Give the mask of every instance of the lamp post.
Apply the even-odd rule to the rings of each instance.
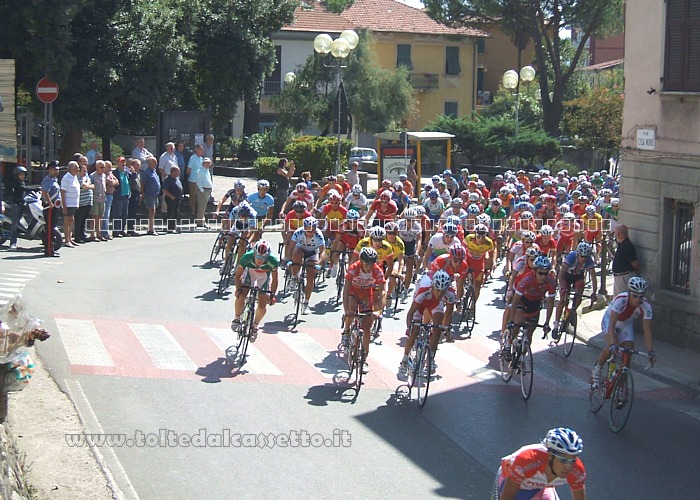
[[[342,105],[341,101],[342,69],[347,67],[346,60],[350,53],[358,44],[359,38],[356,32],[352,30],[344,30],[334,41],[329,34],[321,34],[316,37],[313,44],[316,53],[325,56],[323,61],[324,67],[336,68],[337,103],[338,107],[337,138],[337,158],[333,174],[337,175],[340,170],[341,154],[341,113]]]
[[[519,85],[521,80],[529,85],[530,82],[534,79],[536,72],[532,66],[525,66],[520,70],[520,74],[513,70],[509,70],[504,73],[502,83],[505,88],[511,90],[515,90],[516,94],[515,130],[515,136],[518,137],[519,125],[519,102],[520,98]]]

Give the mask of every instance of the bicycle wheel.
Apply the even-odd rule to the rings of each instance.
[[[576,311],[572,310],[569,314],[568,318],[562,325],[562,329],[560,333],[563,337],[564,356],[569,357],[573,349],[574,344],[576,336],[577,326],[577,316]]]
[[[301,276],[299,280],[296,284],[295,288],[293,292],[294,304],[295,310],[293,324],[293,328],[296,328],[299,318],[300,309],[304,294],[303,287],[303,279]]]
[[[616,433],[621,431],[625,425],[631,412],[634,394],[634,385],[631,371],[628,370],[623,372],[618,376],[612,391],[611,400],[610,416],[609,421],[611,430]]]
[[[216,261],[219,255],[223,250],[222,245],[222,241],[224,233],[220,232],[217,236],[214,243],[210,254],[209,263],[212,264]]]
[[[597,413],[602,407],[604,403],[605,399],[605,381],[601,380],[595,385],[591,385],[589,388],[589,394],[590,408],[593,413]]]
[[[475,313],[476,309],[475,302],[475,291],[472,285],[464,292],[460,322],[466,322],[467,335],[470,336],[474,327],[475,321]]]
[[[241,332],[242,336],[242,344],[239,350],[238,359],[238,365],[241,366],[245,365],[247,350],[250,340],[250,336],[252,332],[252,328],[254,319],[255,307],[255,301],[251,299],[248,304],[244,313]]]
[[[533,358],[531,348],[529,343],[526,343],[521,349],[520,355],[518,363],[520,374],[522,395],[525,400],[529,399],[531,394],[533,382],[534,368]]]
[[[432,353],[429,348],[422,349],[417,368],[418,375],[417,382],[417,398],[419,407],[423,408],[426,405],[431,375]]]
[[[221,272],[221,276],[218,285],[217,290],[217,294],[221,295],[226,288],[227,288],[229,284],[231,271],[233,266],[233,260],[232,255],[230,252],[224,263],[224,266]]]
[[[501,375],[503,380],[507,383],[511,380],[513,372],[512,363],[511,361],[506,359],[503,354],[504,348],[504,340],[501,338],[499,354],[499,359]]]
[[[341,255],[340,261],[338,265],[338,274],[336,278],[337,295],[336,296],[336,304],[340,304],[342,299],[342,293],[344,285],[345,273],[345,263],[343,258]]]
[[[357,348],[357,341],[358,337],[354,326],[349,335],[349,342],[346,354],[349,371],[348,376],[348,380],[351,380],[353,374],[357,368],[357,357],[358,353]]]
[[[356,359],[357,364],[356,369],[356,376],[355,380],[356,396],[359,394],[362,384],[363,373],[363,369],[366,359],[366,352],[364,348],[362,340],[363,336],[363,332],[359,332],[359,335],[357,339],[357,346],[356,350],[357,354]]]
[[[392,310],[392,317],[396,314],[398,309],[400,298],[403,286],[403,282],[402,282],[400,277],[396,278],[397,282],[394,288],[394,306]]]

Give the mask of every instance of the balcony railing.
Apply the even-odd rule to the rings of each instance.
[[[439,89],[439,74],[425,73],[411,72],[409,78],[412,87],[418,90],[424,90]]]
[[[263,95],[276,95],[280,93],[281,87],[281,82],[277,80],[264,80],[263,85]]]

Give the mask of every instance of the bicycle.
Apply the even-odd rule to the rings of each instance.
[[[533,326],[538,327],[544,327],[544,325],[529,323],[524,323],[513,326],[517,333],[509,348],[506,345],[506,335],[501,335],[500,342],[499,360],[502,379],[507,383],[512,379],[513,372],[520,373],[521,391],[522,395],[525,400],[529,399],[531,395],[533,382],[534,370],[533,356],[529,340],[524,330]]]
[[[363,374],[363,368],[366,361],[367,353],[364,348],[363,341],[364,332],[361,327],[362,320],[366,317],[372,315],[372,312],[362,313],[358,311],[355,316],[352,323],[346,352],[348,365],[349,369],[348,380],[352,378],[353,373],[355,373],[355,379],[354,386],[356,390],[356,396],[361,389]]]
[[[398,310],[399,302],[401,299],[403,294],[406,289],[403,276],[400,275],[395,278],[396,280],[396,284],[394,288],[393,295],[394,306],[392,310],[392,316],[396,314]]]
[[[316,267],[316,264],[305,263],[301,265],[301,270],[296,283],[292,285],[294,287],[291,291],[294,302],[294,313],[293,328],[295,328],[298,324],[301,305],[305,298],[305,294],[306,272],[307,268]],[[288,283],[291,283],[292,278],[291,273],[291,268],[294,262],[290,261],[287,264],[287,270],[285,274],[285,290],[287,290]]]
[[[335,281],[337,289],[336,304],[340,304],[342,300],[342,293],[344,285],[346,269],[347,265],[348,253],[347,248],[346,250],[340,251],[335,250],[330,253],[339,253],[338,266],[338,272]]]
[[[221,276],[217,288],[217,295],[222,295],[223,291],[229,286],[235,270],[238,253],[242,238],[239,236],[229,234],[228,238],[232,237],[235,238],[234,243],[224,262],[223,266],[220,271]],[[246,252],[249,248],[249,244],[246,240]]]
[[[426,403],[429,389],[430,380],[432,376],[431,369],[434,361],[432,352],[429,347],[430,332],[434,327],[431,323],[425,324],[419,321],[411,321],[411,330],[417,325],[419,329],[412,351],[412,355],[408,360],[408,377],[409,397],[411,391],[415,386],[417,393],[417,401],[420,408],[424,407]],[[445,332],[450,327],[443,325],[436,327]]]
[[[249,291],[244,310],[240,327],[236,332],[238,336],[238,345],[229,347],[226,351],[226,357],[235,367],[236,363],[240,369],[246,363],[246,355],[248,347],[253,330],[253,325],[256,308],[257,295],[260,293],[265,293],[272,296],[272,291],[264,290],[256,286],[252,287],[243,284],[240,289],[248,289]]]
[[[573,349],[576,337],[577,329],[577,312],[573,305],[577,298],[582,298],[582,294],[575,293],[572,298],[571,288],[568,288],[565,300],[565,307],[559,322],[558,338],[554,339],[554,334],[549,346],[559,345],[563,338],[564,357],[569,357]],[[546,339],[549,332],[545,332],[542,339]]]
[[[598,413],[607,398],[611,400],[609,423],[611,430],[616,433],[620,432],[624,427],[631,412],[634,395],[634,384],[632,372],[630,368],[632,354],[638,354],[646,356],[650,361],[650,366],[654,366],[651,362],[652,356],[648,353],[623,347],[617,347],[611,354],[607,362],[607,376],[601,377],[601,381],[596,384],[591,383],[589,394],[591,409],[592,413]],[[618,370],[615,359],[616,352],[620,352],[622,357],[621,365]]]
[[[471,334],[474,327],[475,321],[476,308],[475,289],[473,285],[473,270],[469,269],[467,276],[465,279],[463,297],[462,296],[459,324],[466,322],[467,334],[467,338],[471,337]]]
[[[217,236],[213,245],[212,249],[210,253],[209,263],[214,264],[217,260],[220,254],[224,254],[223,253],[228,241],[229,233],[228,231],[220,231]]]

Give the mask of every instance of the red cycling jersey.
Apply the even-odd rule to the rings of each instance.
[[[528,491],[544,489],[568,484],[573,491],[583,490],[587,478],[585,469],[581,459],[577,458],[571,471],[565,478],[556,477],[551,481],[547,481],[546,472],[550,460],[547,448],[541,444],[536,444],[523,447],[510,455],[501,459],[501,477],[511,479],[520,485],[520,489]]]
[[[372,291],[375,286],[381,285],[385,282],[384,273],[379,263],[375,263],[369,272],[364,271],[362,265],[362,261],[358,260],[348,267],[345,278],[350,287],[349,293],[363,299],[372,298]]]
[[[542,284],[537,279],[536,273],[528,273],[518,284],[515,288],[516,293],[525,299],[532,302],[542,300],[545,296],[550,297],[554,297],[556,292],[557,284],[556,280],[550,275],[547,278]]]
[[[461,276],[466,276],[468,269],[466,261],[463,259],[455,268],[454,262],[450,263],[451,257],[449,253],[438,256],[434,261],[433,261],[427,274],[429,278],[433,278],[434,274],[439,270],[443,270],[448,273],[450,277],[454,277],[455,273]]]

